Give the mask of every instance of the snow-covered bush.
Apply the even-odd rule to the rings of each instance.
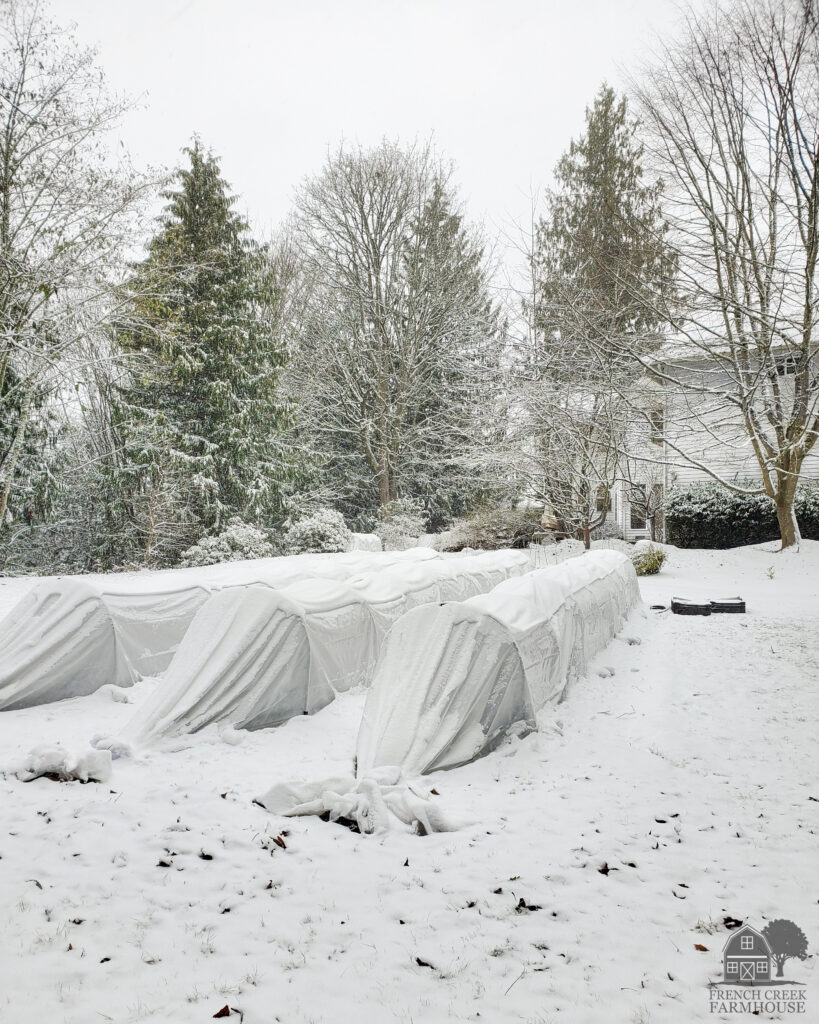
[[[350,542],[347,551],[357,551],[380,552],[383,550],[382,542],[378,536],[372,533],[368,533],[352,532]]]
[[[347,551],[352,541],[352,535],[341,513],[329,508],[323,508],[298,521],[289,528],[285,536],[285,544],[288,551],[294,554],[305,553],[335,553]]]
[[[616,537],[611,537],[604,539],[593,539],[590,547],[594,550],[614,550],[626,554],[631,557],[635,550],[635,545],[620,538]]]
[[[601,524],[593,530],[591,535],[593,540],[623,539],[624,534],[623,527],[611,516],[607,516]]]
[[[410,498],[399,498],[381,507],[374,532],[380,537],[384,550],[402,550],[416,545],[420,536],[424,532],[428,519],[426,510],[421,500]]]
[[[542,511],[538,509],[521,509],[506,507],[488,507],[476,511],[470,516],[455,523],[452,531],[458,541],[456,549],[467,547],[484,550],[492,550],[504,548],[525,548],[531,543],[537,533],[541,532]]]
[[[655,547],[649,544],[648,546],[636,547],[631,557],[632,563],[638,576],[653,575],[659,573],[667,557],[665,551],[658,547]]]
[[[18,776],[26,783],[45,776],[54,781],[68,782],[77,781],[82,783],[95,782],[109,782],[112,772],[112,755],[109,749],[90,750],[80,755],[72,754],[60,745],[37,747],[30,751]]]
[[[232,518],[221,533],[214,535],[207,535],[183,553],[179,564],[183,567],[198,567],[232,561],[270,557],[275,554],[275,550],[264,532],[244,522],[238,518]]]
[[[774,540],[780,536],[774,503],[765,495],[736,494],[714,482],[708,482],[672,489],[664,504],[667,541],[675,546],[720,549]],[[794,507],[802,536],[808,539],[819,539],[819,487],[812,484],[798,487]]]

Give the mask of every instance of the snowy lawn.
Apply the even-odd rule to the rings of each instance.
[[[56,742],[80,752],[95,733],[115,734],[155,683],[0,716],[2,932],[0,943],[0,1019],[18,1024],[88,1024],[95,1021],[207,1022],[226,1004],[247,1024],[380,1022],[673,1022],[710,1021],[707,983],[720,978],[726,916],[761,927],[771,918],[792,918],[808,936],[812,958],[787,962],[786,975],[807,985],[807,1020],[819,1018],[819,543],[806,543],[800,555],[756,548],[724,552],[673,552],[661,575],[640,580],[645,603],[562,705],[543,716],[541,730],[469,766],[429,777],[460,830],[421,838],[398,833],[365,837],[317,819],[283,819],[251,803],[276,780],[320,778],[349,770],[364,696],[348,695],[314,716],[228,743],[213,728],[171,748],[116,762],[110,784],[20,783],[13,773],[32,746]],[[686,618],[647,610],[676,596],[731,597],[745,597],[749,614]],[[27,584],[6,583],[0,590],[1,603]]]

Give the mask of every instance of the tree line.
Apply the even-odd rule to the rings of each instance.
[[[415,502],[433,530],[485,507],[513,508],[524,500],[547,510],[562,530],[587,540],[607,509],[601,498],[622,478],[641,483],[649,516],[654,482],[669,459],[699,465],[733,490],[764,492],[776,507],[784,546],[799,542],[795,489],[819,433],[816,270],[819,254],[819,31],[814,4],[743,0],[684,17],[679,33],[621,96],[604,84],[587,110],[585,127],[555,168],[553,187],[534,208],[515,291],[501,290],[491,240],[467,218],[448,163],[428,144],[343,145],[300,186],[291,217],[274,239],[255,238],[206,141],[193,137],[172,173],[140,172],[110,140],[127,104],[110,96],[96,58],[31,0],[2,0],[0,67],[0,571],[173,566],[188,547],[234,523],[249,524],[276,535],[306,511],[330,506],[361,530],[398,502]],[[752,451],[759,473],[742,481],[705,460],[693,436]],[[163,212],[149,217],[159,195]]]

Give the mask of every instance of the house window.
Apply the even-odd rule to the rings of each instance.
[[[768,971],[768,965],[766,961],[761,961],[757,963],[756,970],[757,974],[766,974]]]
[[[644,529],[646,525],[646,493],[644,485],[637,485],[632,487],[629,494],[630,514],[630,529]]]
[[[741,949],[744,951],[753,949],[753,936],[747,935],[741,937]]]
[[[796,357],[792,355],[777,358],[775,365],[776,371],[779,376],[786,376],[796,373],[797,365],[797,361]]]
[[[596,495],[596,511],[599,513],[608,511],[610,507],[610,496],[608,488],[604,485],[600,485],[597,490]]]
[[[738,964],[734,961],[728,961],[727,966],[727,974],[736,974],[738,971]]]
[[[649,413],[650,433],[650,441],[654,444],[661,444],[663,440],[663,410],[658,408],[653,410]]]

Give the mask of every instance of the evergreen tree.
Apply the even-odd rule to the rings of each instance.
[[[658,327],[655,299],[657,288],[672,288],[675,265],[665,238],[667,230],[660,208],[662,182],[645,182],[641,163],[644,150],[637,136],[637,125],[628,115],[626,98],[618,98],[613,89],[604,84],[586,114],[586,132],[569,146],[555,170],[557,189],[549,194],[547,214],[537,225],[533,263],[536,281],[535,322],[539,333],[550,342],[557,334],[584,355],[590,354],[582,342],[623,334],[651,335]]]
[[[422,402],[410,411],[410,418],[417,426],[430,425],[423,435],[423,444],[405,468],[404,493],[421,498],[429,514],[429,529],[438,531],[454,519],[467,514],[492,495],[490,486],[475,472],[468,452],[493,443],[499,422],[490,414],[501,355],[502,335],[499,311],[491,299],[483,243],[455,205],[453,192],[435,179],[430,195],[414,222],[405,262],[409,293],[417,295],[415,324],[436,340],[438,350],[431,362],[430,387]]]
[[[120,390],[116,414],[121,449],[113,473],[124,496],[119,512],[147,561],[168,561],[176,552],[236,516],[260,526],[280,512],[285,488],[294,468],[280,437],[290,424],[290,408],[278,389],[287,351],[276,335],[271,312],[276,304],[264,251],[252,240],[247,223],[234,209],[235,200],[220,173],[219,161],[196,140],[185,152],[190,164],[177,172],[175,186],[164,195],[168,202],[145,260],[136,268],[130,323],[118,340],[128,354],[129,380]]]
[[[623,355],[623,339],[628,336],[644,355],[651,351],[658,328],[656,293],[672,290],[675,266],[665,239],[667,229],[659,206],[663,183],[644,181],[636,123],[628,117],[626,101],[605,84],[586,113],[586,129],[559,161],[555,173],[557,188],[549,194],[546,215],[537,225],[532,256],[533,293],[529,301],[530,341],[527,402],[535,441],[532,447],[539,491],[565,529],[582,535],[588,545],[590,532],[605,514],[605,495],[617,477],[628,415],[623,397],[641,373],[640,363]]]

